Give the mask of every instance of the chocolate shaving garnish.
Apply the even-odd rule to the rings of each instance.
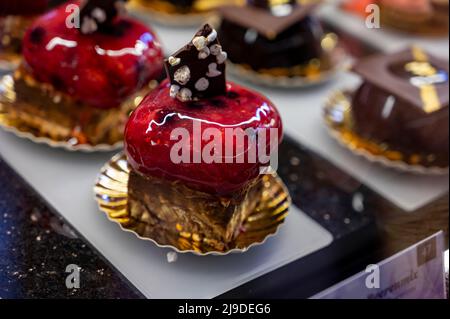
[[[197,32],[192,41],[165,61],[166,70],[169,77],[171,85],[170,92],[171,97],[179,100],[185,102],[222,95],[226,93],[225,63],[228,55],[223,50],[217,38],[217,32],[207,23]]]
[[[245,28],[256,30],[260,34],[270,39],[274,38],[281,33],[293,25],[303,20],[313,11],[314,11],[321,2],[320,0],[310,4],[297,5],[295,1],[283,1],[257,0],[249,0],[246,6],[223,6],[218,9],[222,17]]]
[[[430,113],[444,107],[448,107],[449,103],[449,88],[448,77],[449,71],[448,62],[445,61],[428,54],[417,48],[411,48],[395,54],[381,54],[369,57],[360,61],[353,67],[353,71],[361,76],[365,81],[374,85],[392,94],[394,97],[399,98],[424,111]],[[427,101],[424,101],[424,95],[421,89],[425,87],[428,92],[433,92],[434,98],[441,105],[430,109],[427,106]],[[424,57],[417,58],[419,54]],[[419,53],[414,54],[415,50]]]
[[[123,15],[126,13],[125,4],[126,0],[85,0],[83,3],[80,14],[80,24],[81,22],[80,31],[84,34],[90,34],[98,31],[103,32],[110,32],[113,27],[114,22],[119,15]]]

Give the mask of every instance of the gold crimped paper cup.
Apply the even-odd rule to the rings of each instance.
[[[355,155],[360,156],[373,163],[379,164],[385,167],[397,170],[403,172],[421,175],[445,175],[449,174],[449,168],[435,166],[431,160],[427,165],[413,164],[407,159],[414,155],[407,155],[385,144],[381,145],[380,143],[374,141],[370,141],[359,136],[353,129],[354,120],[352,114],[351,93],[347,92],[337,91],[330,96],[330,97],[325,105],[323,115],[330,136],[334,139],[341,145],[349,150]],[[428,157],[433,158],[433,156]]]
[[[181,232],[176,235],[178,238],[173,245],[161,244],[160,240],[149,235],[154,233],[151,229],[151,225],[130,216],[128,209],[128,181],[130,170],[125,154],[121,153],[113,157],[102,169],[96,181],[94,189],[95,198],[101,211],[113,222],[118,223],[122,230],[133,233],[140,239],[150,241],[159,247],[172,249],[179,253],[191,253],[199,256],[212,255],[226,255],[232,253],[242,253],[247,251],[252,247],[264,244],[269,237],[275,236],[288,215],[291,199],[286,187],[277,175],[263,175],[263,189],[261,193],[261,198],[254,210],[243,224],[244,231],[239,234],[227,251],[215,251],[206,238],[199,240],[194,235]]]
[[[244,0],[198,0],[192,9],[187,11],[181,11],[176,6],[165,1],[157,0],[131,0],[129,6],[130,12],[144,20],[148,19],[159,24],[177,27],[197,26],[204,22],[209,17],[216,7],[221,5],[242,4]]]
[[[92,152],[108,152],[117,150],[123,147],[123,128],[119,127],[114,127],[114,135],[118,137],[109,143],[103,143],[93,144],[80,142],[77,127],[72,128],[66,132],[59,132],[58,127],[50,120],[40,124],[45,125],[45,130],[39,129],[40,125],[33,123],[39,120],[32,114],[18,113],[16,109],[19,103],[31,103],[28,101],[23,101],[16,89],[16,76],[9,74],[0,78],[0,127],[6,131],[10,132],[21,138],[27,139],[39,144],[44,144],[54,148],[61,148],[69,151]],[[147,92],[144,90],[126,101],[123,105],[117,112],[117,116],[124,117],[124,124],[130,112],[137,106]],[[33,82],[30,86],[42,87],[43,90],[52,94],[52,90],[38,83]],[[59,101],[63,101],[66,97],[58,93],[53,97]]]

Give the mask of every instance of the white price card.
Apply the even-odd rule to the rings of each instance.
[[[312,299],[445,299],[444,266],[444,236],[442,231],[377,264],[367,266],[366,270],[312,297]]]

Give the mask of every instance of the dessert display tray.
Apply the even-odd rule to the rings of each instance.
[[[157,247],[154,243],[139,240],[135,235],[122,231],[118,225],[110,222],[98,209],[92,189],[101,168],[115,153],[73,153],[40,145],[24,139],[20,139],[8,132],[0,131],[0,154],[24,179],[117,269],[148,298],[210,298],[218,296],[252,280],[329,246],[338,237],[330,228],[326,229],[296,206],[292,205],[285,223],[276,236],[268,239],[264,244],[244,253],[224,256],[197,256],[188,254],[168,255],[173,250]],[[322,85],[301,90],[279,89],[250,85],[270,98],[279,109],[288,135],[364,184],[401,209],[411,212],[429,203],[448,192],[448,176],[422,176],[394,171],[388,168],[378,166],[345,150],[329,136],[323,118],[323,105],[333,90],[353,88],[360,83],[357,77],[340,71],[333,81]],[[166,55],[174,52],[191,37],[196,28],[176,29],[154,25],[159,37],[164,40]],[[346,215],[341,217],[343,225],[349,228],[355,227],[357,218],[350,218]],[[351,199],[355,209],[361,206],[363,194],[356,192]],[[312,189],[312,193],[328,204],[329,194]],[[297,198],[303,208],[307,211],[311,198]],[[292,160],[287,152],[281,152],[281,162],[285,163]],[[299,175],[288,176],[292,184],[301,183]],[[299,158],[294,157],[297,166],[304,165]],[[338,170],[329,170],[328,175],[339,174]],[[350,206],[342,208],[347,215]],[[245,83],[238,79],[229,77],[237,82]],[[343,183],[352,184],[347,179]],[[367,218],[362,213],[359,218]]]
[[[349,152],[343,148],[333,139],[329,135],[323,119],[323,108],[332,91],[352,89],[360,85],[360,79],[356,76],[342,71],[335,74],[334,80],[319,86],[311,87],[300,90],[270,88],[251,84],[230,76],[229,79],[246,85],[266,95],[275,103],[281,114],[286,132],[307,147],[316,152],[375,191],[388,200],[404,210],[412,212],[431,202],[448,192],[448,175],[440,176],[419,176],[415,174],[400,172],[374,164]],[[185,28],[180,30],[161,26],[154,26],[160,38],[165,39],[164,45],[166,54],[171,54],[184,44],[186,38],[190,38],[195,29]],[[423,47],[428,50],[428,46]]]
[[[93,188],[96,176],[102,167],[115,153],[93,154],[72,153],[39,145],[5,132],[0,132],[0,151],[5,160],[54,208],[62,215],[113,265],[148,298],[211,298],[222,294],[251,280],[291,262],[328,246],[332,241],[332,235],[326,230],[293,205],[285,223],[276,237],[269,238],[265,244],[254,248],[243,254],[233,254],[226,256],[210,256],[178,255],[178,260],[174,263],[168,263],[167,254],[171,250],[157,247],[153,243],[139,240],[135,235],[121,231],[119,226],[109,221],[98,209],[93,197]]]

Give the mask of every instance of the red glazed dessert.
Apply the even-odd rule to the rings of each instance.
[[[29,72],[38,82],[50,84],[60,91],[83,103],[88,104],[93,107],[105,109],[117,107],[128,97],[140,89],[151,80],[159,76],[162,70],[162,51],[154,33],[146,26],[130,18],[117,18],[109,32],[95,32],[91,34],[83,34],[79,29],[66,27],[67,14],[65,13],[66,7],[62,6],[38,19],[27,32],[23,44],[23,55]]]
[[[258,152],[255,161],[251,160],[251,151],[265,147],[265,154],[275,151],[282,136],[282,123],[277,110],[268,99],[243,87],[225,80],[225,60],[226,56],[217,40],[217,33],[209,25],[205,25],[196,35],[192,42],[168,59],[166,66],[170,79],[145,98],[129,119],[125,133],[125,148],[128,160],[132,168],[129,181],[129,212],[134,217],[143,216],[159,223],[154,228],[160,238],[167,234],[166,239],[170,244],[171,235],[181,230],[214,240],[215,249],[224,249],[235,237],[242,223],[254,209],[261,195],[260,169],[268,163],[263,163]],[[247,133],[244,139],[240,139],[238,134],[232,136],[233,130]],[[260,140],[257,147],[253,148],[256,140]]]
[[[259,175],[260,163],[227,164],[224,157],[222,163],[195,163],[186,165],[173,163],[170,159],[171,151],[178,140],[171,140],[171,134],[175,128],[184,128],[193,134],[194,123],[201,123],[201,135],[211,127],[221,129],[222,145],[226,146],[225,135],[225,129],[238,127],[244,130],[250,128],[256,130],[263,128],[280,128],[281,134],[281,120],[273,104],[264,97],[247,89],[232,83],[227,83],[227,94],[215,98],[185,103],[171,98],[169,94],[170,86],[166,81],[157,90],[145,98],[138,109],[131,116],[126,129],[126,147],[130,163],[139,173],[150,176],[155,176],[171,180],[179,180],[193,188],[207,192],[226,195],[243,188]],[[201,149],[195,149],[192,139],[187,147],[193,150],[192,154],[201,152]],[[237,145],[229,145],[235,150]],[[237,159],[235,154],[233,158],[234,163]]]
[[[155,34],[143,24],[130,18],[118,15],[122,1],[89,0],[81,8],[81,28],[66,27],[66,21],[70,13],[66,13],[66,5],[61,6],[36,20],[27,32],[23,42],[23,64],[16,73],[16,90],[21,100],[22,108],[16,107],[17,116],[23,120],[32,115],[27,124],[56,140],[73,140],[74,134],[78,144],[113,144],[123,139],[123,127],[132,104],[126,102],[161,74],[163,69],[163,57],[161,47]],[[80,0],[72,3],[80,5]]]

